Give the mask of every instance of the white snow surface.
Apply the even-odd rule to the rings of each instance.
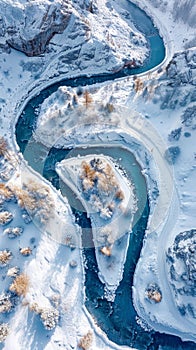
[[[152,129],[156,129],[161,141],[167,146],[179,146],[181,152],[173,168],[171,187],[175,183],[175,190],[165,202],[168,207],[163,216],[163,222],[159,225],[150,218],[141,255],[136,269],[133,289],[135,306],[139,316],[146,321],[149,326],[159,331],[178,335],[185,340],[196,340],[195,327],[195,319],[181,316],[177,309],[174,292],[169,282],[165,253],[179,232],[195,228],[195,219],[194,215],[196,207],[195,198],[195,127],[182,124],[181,116],[188,107],[193,107],[195,101],[189,99],[195,88],[195,72],[192,68],[192,81],[182,82],[178,88],[172,87],[180,99],[189,95],[184,105],[179,101],[173,109],[167,102],[167,93],[170,88],[171,75],[165,79],[167,59],[162,66],[163,71],[147,73],[140,76],[145,87],[138,92],[134,91],[134,79],[125,78],[115,82],[108,82],[89,89],[95,103],[113,103],[141,113],[139,122],[149,120]],[[9,246],[13,253],[15,263],[30,276],[30,288],[28,293],[12,314],[9,320],[11,332],[3,345],[3,350],[9,350],[14,345],[14,350],[39,349],[40,341],[43,349],[47,350],[58,349],[60,344],[67,349],[77,349],[78,340],[89,330],[93,331],[93,349],[128,349],[128,347],[120,347],[110,342],[84,308],[83,271],[81,251],[77,249],[73,250],[61,243],[62,235],[56,237],[56,227],[50,226],[49,232],[53,234],[54,240],[44,233],[40,235],[39,228],[32,223],[15,244],[9,241]],[[48,52],[38,57],[27,57],[22,53],[8,48],[5,42],[6,35],[1,34],[0,74],[1,78],[0,115],[0,132],[10,143],[11,147],[16,153],[17,149],[13,135],[13,126],[27,99],[37,93],[44,87],[56,80],[85,73],[101,73],[111,71],[122,66],[122,60],[131,58],[124,53],[131,45],[127,35],[130,29],[120,16],[106,8],[106,2],[102,0],[99,4],[99,21],[89,13],[86,20],[86,10],[80,8],[78,2],[70,21],[64,32],[65,36],[57,33],[50,42]],[[165,44],[170,47],[169,56],[183,49],[185,53],[178,59],[177,75],[188,70],[186,56],[195,68],[196,61],[194,20],[195,16],[195,2],[181,0],[165,2],[155,0],[137,0],[136,2],[148,12],[165,35]],[[39,316],[28,310],[28,303],[37,302],[46,307],[50,306],[54,296],[59,300],[62,318],[61,325],[57,326],[49,341],[39,336]],[[76,233],[75,237],[80,241],[80,231],[74,223],[67,201],[46,182],[55,199],[57,216],[64,212],[65,225],[69,224]],[[8,24],[13,22],[13,16],[18,24],[14,11],[21,13],[22,21],[24,14],[22,10],[28,2],[24,0],[15,2],[0,0],[0,7]],[[155,164],[153,157],[157,154],[156,149],[147,145],[152,157],[150,168],[145,171],[150,197],[152,192],[152,180],[156,179],[159,185],[157,173],[161,174],[160,163]],[[145,297],[145,289],[149,282],[159,283],[163,297],[160,304],[151,304]],[[82,42],[85,54],[87,48],[96,47],[96,54],[89,60],[82,56],[80,64],[67,58],[68,53],[73,54],[73,49],[79,47]],[[26,258],[19,255],[18,249],[22,246],[29,244],[29,238],[36,238],[37,245],[32,255]],[[13,213],[17,225],[22,224],[20,211],[16,203],[5,203]],[[21,179],[21,166],[27,167],[20,154],[19,162],[10,181],[14,182]],[[178,141],[168,141],[168,134],[177,127],[182,127],[182,134]],[[147,52],[143,38],[138,34],[142,44],[136,53],[136,58],[143,60]],[[110,49],[110,56],[103,57],[107,30]],[[77,35],[77,28],[86,21],[83,38]],[[0,242],[2,250],[8,247],[8,238],[3,237]],[[151,199],[151,214],[156,211],[157,203]],[[27,174],[40,180],[39,175],[28,169]],[[41,8],[50,2],[34,1]],[[73,260],[77,262],[76,268],[71,268],[68,263]],[[7,288],[11,280],[6,279],[1,288]],[[143,166],[147,167],[139,152],[138,159]],[[86,30],[92,35],[91,39],[85,38]],[[110,39],[117,35],[121,42]],[[68,37],[69,48],[64,48]],[[164,101],[167,108],[160,107]],[[108,26],[106,19],[113,22]],[[59,139],[58,135],[50,144]],[[77,92],[71,89],[71,95]],[[47,109],[41,115],[47,115]],[[79,17],[84,14],[84,21]],[[167,177],[172,173],[169,169]],[[148,94],[143,94],[145,88]],[[0,28],[4,27],[0,21]],[[110,57],[108,64],[106,57]],[[185,137],[188,132],[190,137]]]

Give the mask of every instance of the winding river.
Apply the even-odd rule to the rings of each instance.
[[[136,313],[133,307],[132,300],[132,289],[133,277],[138,258],[139,258],[149,213],[149,204],[147,194],[146,182],[141,172],[141,169],[132,153],[117,145],[111,148],[105,147],[94,148],[88,147],[84,150],[82,147],[74,150],[75,154],[89,154],[93,153],[109,155],[114,157],[122,168],[126,170],[129,178],[134,182],[136,193],[138,199],[139,215],[140,219],[136,222],[130,235],[130,239],[131,243],[128,249],[127,259],[125,265],[123,278],[117,290],[115,301],[111,303],[104,298],[104,286],[100,281],[97,274],[98,270],[94,248],[85,248],[84,252],[86,259],[86,306],[91,314],[96,318],[98,324],[111,340],[118,344],[132,346],[138,349],[158,350],[160,345],[165,349],[194,349],[191,343],[184,343],[177,337],[144,330],[136,321]],[[47,179],[58,189],[59,187],[59,178],[55,170],[55,164],[65,158],[69,156],[70,149],[63,149],[51,148],[49,151],[41,144],[36,143],[33,139],[33,131],[36,125],[37,117],[36,110],[42,102],[60,86],[64,85],[73,87],[90,85],[97,83],[113,80],[117,78],[146,72],[160,64],[165,59],[165,49],[163,41],[151,20],[146,13],[130,2],[126,0],[121,0],[122,6],[130,15],[137,29],[141,31],[147,39],[150,50],[150,55],[141,68],[125,69],[115,74],[94,76],[91,77],[81,76],[77,78],[65,79],[44,89],[27,103],[22,113],[17,122],[15,132],[18,145],[29,165],[35,170],[39,172]],[[75,210],[71,199],[72,193],[65,186],[61,186],[62,194],[67,196],[69,200],[78,223],[84,229],[91,226],[90,222],[86,215],[81,211]],[[25,151],[26,147],[31,142],[32,144],[31,153]],[[41,155],[48,153],[44,163],[41,163]],[[141,199],[145,197],[145,202]]]

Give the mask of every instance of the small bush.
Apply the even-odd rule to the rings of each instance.
[[[54,204],[53,198],[51,197],[50,192],[48,188],[42,184],[31,181],[26,184],[24,184],[23,188],[15,187],[12,189],[17,197],[19,206],[27,211],[32,217],[36,219],[42,224],[46,224],[47,221],[51,218],[53,214]]]
[[[105,107],[108,112],[111,113],[115,110],[115,108],[113,104],[108,102]]]
[[[26,274],[22,273],[21,275],[17,276],[11,285],[9,289],[13,292],[17,294],[19,296],[25,296],[27,293],[29,286],[29,278]]]
[[[0,183],[0,195],[2,196],[7,200],[11,199],[13,197],[13,193],[10,188],[3,183]]]
[[[6,211],[2,211],[1,213],[0,211],[0,225],[5,225],[7,224],[13,220],[13,216],[10,212]]]
[[[119,190],[117,190],[116,194],[115,192],[115,197],[120,201],[122,201],[124,198],[124,194],[120,188]]]
[[[13,165],[16,165],[17,161],[18,161],[16,155],[14,153],[10,151],[9,146],[7,142],[4,138],[5,137],[0,137],[0,157],[2,157],[8,161],[8,162],[7,166],[9,163],[8,169],[10,165],[12,169],[11,163]],[[6,175],[5,177],[7,177]],[[1,176],[2,178],[2,175]]]
[[[105,246],[101,248],[100,251],[102,254],[108,257],[112,256],[111,255],[111,248],[106,246]]]
[[[92,97],[88,91],[85,91],[84,94],[84,103],[86,107],[86,108],[93,102],[93,98]]]
[[[172,165],[172,164],[176,164],[175,163],[178,158],[180,154],[180,148],[177,146],[172,146],[168,148],[165,152],[165,158],[168,162],[168,163]]]
[[[19,250],[21,255],[26,256],[28,256],[32,254],[32,251],[30,247],[23,247],[25,248],[20,248],[20,250]]]
[[[4,323],[0,323],[0,343],[5,341],[5,340],[9,333],[9,328],[8,324]]]
[[[12,307],[12,304],[10,300],[10,295],[7,295],[4,293],[0,295],[0,313],[3,313],[10,312]]]
[[[190,132],[186,132],[185,131],[184,136],[187,138],[191,137],[191,133]]]
[[[51,330],[55,328],[58,323],[59,317],[59,311],[53,307],[49,308],[44,308],[40,307],[37,303],[33,303],[29,305],[29,307],[30,311],[34,312],[38,315],[40,315],[40,317],[45,329],[47,330]]]
[[[89,332],[81,338],[78,344],[78,347],[84,350],[86,350],[90,349],[90,348],[92,344],[93,339],[93,335],[91,331],[87,331]]]
[[[151,284],[149,284],[147,288],[145,293],[148,299],[153,302],[157,303],[161,302],[162,298],[162,294],[160,289],[158,285],[155,283]]]
[[[41,311],[40,315],[42,323],[43,323],[45,329],[47,330],[51,330],[55,328],[58,322],[59,318],[59,311],[54,308],[43,308]]]
[[[17,276],[19,272],[19,268],[16,266],[14,267],[10,267],[12,268],[8,269],[7,274],[8,277],[16,277]]]
[[[10,260],[12,256],[11,252],[8,250],[3,250],[5,251],[0,251],[0,266],[6,266]]]
[[[192,106],[194,107],[190,107],[185,110],[184,113],[181,118],[182,119],[182,123],[187,127],[192,127],[192,129],[195,129],[196,127],[196,106]]]
[[[134,88],[136,92],[142,91],[144,86],[143,82],[140,78],[136,78],[134,81]]]
[[[181,127],[172,131],[171,132],[168,136],[168,140],[171,142],[174,141],[178,141],[180,138],[182,129]]]
[[[7,154],[8,146],[7,141],[2,137],[0,137],[0,156],[5,156],[6,152]]]

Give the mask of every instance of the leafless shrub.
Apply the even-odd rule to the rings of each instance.
[[[11,151],[10,151],[8,143],[5,139],[4,137],[0,137],[0,156],[4,157],[6,159],[15,165],[17,161],[17,158],[15,154]]]
[[[96,211],[100,213],[100,217],[105,219],[109,219],[113,216],[115,209],[115,203],[119,205],[119,201],[122,202],[125,197],[123,192],[120,188],[114,171],[111,165],[106,161],[98,158],[94,158],[89,161],[83,161],[81,164],[81,170],[79,175],[81,180],[81,185],[83,193],[88,196],[88,200],[90,201],[92,206]],[[113,197],[113,201],[107,202],[108,195]]]
[[[4,323],[1,323],[0,326],[0,343],[5,341],[6,337],[7,337],[9,332],[9,328],[8,324]]]
[[[59,318],[59,311],[54,308],[43,308],[41,311],[40,315],[42,323],[43,323],[45,329],[47,330],[51,330],[55,328],[58,322]]]
[[[10,300],[10,295],[5,295],[7,294],[3,293],[0,296],[0,313],[5,313],[10,311],[12,307],[12,304]]]
[[[115,108],[113,104],[108,102],[105,107],[108,112],[111,113],[115,110]]]
[[[110,187],[115,187],[118,185],[117,184],[113,171],[109,163],[104,162],[100,162],[100,164],[97,159],[96,162],[96,166],[93,166],[85,161],[82,162],[81,166],[82,170],[81,175],[80,174],[81,179],[88,180],[88,186],[93,186],[95,180],[98,180],[98,185],[100,189],[100,190],[109,191]]]
[[[10,260],[12,256],[11,252],[7,250],[3,250],[5,251],[0,251],[0,266],[6,266]]]
[[[42,184],[37,183],[33,181],[30,181],[26,184],[24,184],[23,188],[16,187],[13,187],[13,190],[18,200],[18,203],[20,207],[25,208],[30,215],[37,219],[40,223],[45,224],[53,214],[52,212],[54,208],[54,201],[50,194],[50,192],[48,188]]]
[[[93,99],[89,92],[86,90],[84,93],[84,104],[86,107],[87,108],[93,101]]]
[[[12,213],[11,213],[7,211],[3,211],[1,212],[0,213],[0,225],[5,225],[12,221],[13,217]]]
[[[36,303],[33,303],[29,305],[29,309],[39,315],[40,315],[40,317],[45,329],[47,330],[51,330],[55,328],[58,322],[59,318],[59,311],[53,307],[49,308],[45,308],[41,307]]]
[[[32,254],[32,249],[30,247],[26,247],[24,248],[20,248],[20,250],[19,250],[21,255],[26,256],[28,256]]]
[[[96,171],[92,168],[90,164],[89,164],[85,161],[83,161],[81,165],[82,169],[81,179],[86,178],[93,183],[93,182],[95,179],[96,175]]]
[[[13,193],[11,189],[5,184],[4,183],[0,183],[0,196],[1,196],[8,200],[12,198],[13,197]]]
[[[119,191],[118,189],[115,195],[116,198],[121,201],[124,199],[124,194],[120,188]]]
[[[33,304],[29,304],[29,307],[30,311],[37,313],[35,314],[40,314],[42,310],[41,306],[40,308],[39,305],[36,303],[31,303]]]
[[[6,140],[5,141],[4,137],[0,137],[0,156],[5,156],[7,154],[8,150],[8,144]]]
[[[144,86],[143,82],[140,78],[136,78],[134,81],[134,88],[136,92],[142,91]]]
[[[110,247],[105,246],[101,248],[100,251],[102,254],[108,257],[111,256],[111,247]]]
[[[15,192],[17,197],[19,206],[26,209],[26,210],[31,212],[35,210],[37,204],[35,198],[31,197],[27,191],[20,188],[15,188]]]
[[[18,162],[18,159],[15,153],[9,149],[9,146],[6,140],[2,137],[0,137],[0,161],[1,165],[0,178],[1,180],[6,182],[7,181],[10,179]],[[6,159],[6,163],[5,161]]]
[[[16,277],[19,272],[19,268],[15,266],[16,267],[10,267],[12,268],[8,269],[7,274],[8,277]]]
[[[22,248],[19,250],[21,254],[21,255],[26,256],[28,256],[32,254],[32,251],[30,247],[26,247]]]
[[[25,274],[23,273],[18,276],[17,276],[13,282],[10,286],[10,291],[14,292],[19,296],[25,296],[27,294],[29,286],[29,277]]]
[[[93,341],[93,333],[91,331],[87,331],[89,332],[81,338],[78,344],[78,347],[84,350],[86,350],[90,349],[91,346]]]

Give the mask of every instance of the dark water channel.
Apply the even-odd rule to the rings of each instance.
[[[37,116],[36,110],[43,101],[60,87],[64,85],[74,87],[84,86],[107,81],[111,81],[117,78],[131,75],[135,75],[147,71],[162,62],[165,56],[165,49],[163,41],[153,23],[146,13],[130,2],[126,0],[121,0],[123,8],[127,11],[134,21],[135,27],[139,30],[146,36],[150,50],[150,55],[142,67],[138,68],[126,69],[114,74],[95,75],[91,77],[82,76],[77,78],[65,79],[42,90],[39,95],[32,98],[27,104],[17,122],[15,132],[18,145],[29,165],[52,183],[55,188],[61,188],[62,193],[68,197],[77,221],[83,230],[83,242],[86,228],[90,232],[91,225],[89,220],[83,210],[76,206],[74,196],[70,189],[61,183],[55,169],[55,164],[71,154],[72,156],[78,153],[83,154],[100,153],[108,155],[112,155],[134,183],[139,207],[136,217],[134,227],[130,234],[130,242],[122,280],[117,290],[115,301],[111,303],[104,298],[104,287],[98,277],[98,268],[95,256],[95,252],[94,248],[85,248],[85,243],[83,252],[86,262],[86,279],[85,283],[86,287],[86,306],[97,321],[98,324],[111,340],[118,344],[129,345],[141,350],[156,350],[160,349],[167,350],[172,350],[183,349],[190,350],[195,349],[195,344],[190,342],[183,342],[177,337],[155,332],[145,332],[136,321],[136,313],[133,306],[132,299],[132,288],[134,271],[139,257],[149,213],[149,205],[145,180],[141,172],[140,166],[136,161],[132,153],[124,150],[117,145],[112,148],[93,148],[89,147],[85,151],[81,149],[60,149],[52,148],[49,150],[41,144],[37,144],[32,137],[33,131],[36,125]]]

